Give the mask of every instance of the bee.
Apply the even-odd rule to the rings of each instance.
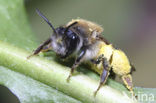
[[[74,19],[67,23],[66,25],[57,27],[56,30],[53,26],[45,16],[37,9],[36,12],[37,10],[38,15],[42,17],[50,26],[52,28],[53,32],[50,38],[49,38],[36,49],[33,54],[28,57],[29,58],[34,55],[36,55],[40,53],[41,52],[45,52],[49,50],[52,50],[58,55],[62,58],[66,58],[72,55],[74,53],[76,57],[75,62],[72,66],[71,71],[67,79],[69,81],[74,71],[82,62],[89,62],[93,70],[97,72],[100,76],[101,77],[99,85],[96,90],[94,94],[95,95],[101,87],[101,86],[105,84],[109,75],[111,74],[110,71],[114,72],[114,74],[116,74],[121,77],[128,90],[134,95],[133,90],[133,86],[131,72],[135,70],[131,64],[127,57],[123,51],[119,49],[117,49],[102,36],[103,28],[99,25],[93,22],[82,19]]]

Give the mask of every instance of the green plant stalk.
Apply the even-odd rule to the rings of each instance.
[[[8,44],[0,41],[0,65],[7,67],[14,71],[21,73],[32,78],[41,82],[57,89],[65,93],[70,96],[75,98],[85,103],[94,103],[92,102],[101,103],[136,103],[136,101],[134,101],[131,99],[126,97],[120,92],[108,86],[104,86],[101,88],[95,98],[93,95],[94,91],[96,90],[99,82],[92,79],[87,76],[80,74],[79,74],[72,77],[68,83],[66,80],[70,72],[70,69],[59,64],[53,61],[50,61],[41,57],[39,57],[35,56],[29,59],[25,58],[31,54],[23,50]]]

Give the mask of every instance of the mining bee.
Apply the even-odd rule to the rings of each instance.
[[[102,85],[106,83],[108,77],[111,73],[109,72],[111,71],[120,76],[122,79],[128,90],[134,95],[133,90],[132,78],[131,73],[134,69],[124,52],[122,50],[114,48],[112,44],[110,43],[102,36],[103,28],[97,24],[83,19],[74,19],[67,23],[66,25],[55,28],[53,26],[45,16],[37,9],[36,12],[37,10],[38,15],[42,17],[50,26],[52,28],[53,32],[50,38],[48,39],[37,48],[32,55],[31,54],[28,58],[41,52],[45,52],[49,50],[52,50],[58,55],[62,58],[66,58],[74,54],[76,55],[75,63],[73,65],[71,69],[71,71],[67,79],[68,80],[69,80],[77,66],[78,66],[83,62],[89,62],[93,70],[100,74],[101,78],[99,85],[96,90],[94,94],[95,95],[101,87]]]

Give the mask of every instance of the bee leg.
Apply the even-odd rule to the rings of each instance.
[[[69,75],[67,79],[67,81],[69,81],[71,76],[72,76],[73,73],[75,69],[82,61],[87,49],[86,48],[88,47],[84,47],[80,50],[82,51],[80,52],[78,57],[76,58],[75,62],[72,67]]]
[[[94,95],[95,97],[97,93],[103,84],[105,84],[106,81],[109,75],[109,70],[110,72],[109,68],[110,70],[109,66],[109,62],[105,59],[107,58],[103,58],[102,60],[103,66],[103,71],[101,75],[100,83],[96,91],[95,90]]]
[[[51,42],[51,38],[50,38],[47,40],[38,47],[34,52],[34,53],[27,57],[27,59],[28,59],[34,55],[36,55],[40,53],[41,52],[45,52],[49,50],[50,48],[51,47],[47,45]]]
[[[130,74],[126,74],[128,75],[124,75],[123,74],[122,79],[127,88],[132,94],[134,97],[135,95],[133,90],[132,77]]]
[[[91,59],[91,61],[92,63],[97,65],[98,64],[102,61],[99,59],[93,60],[95,59]]]
[[[109,77],[114,80],[116,77],[116,75],[113,71],[111,67],[110,72],[110,73]]]
[[[103,60],[101,59],[105,56],[103,54],[96,59],[97,60],[91,59],[91,62],[97,65],[98,64]]]

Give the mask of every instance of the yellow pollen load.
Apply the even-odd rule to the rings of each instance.
[[[128,59],[124,52],[120,50],[114,50],[112,64],[111,64],[113,68],[113,71],[117,74],[122,76],[123,75],[130,73],[130,69],[131,67]]]

